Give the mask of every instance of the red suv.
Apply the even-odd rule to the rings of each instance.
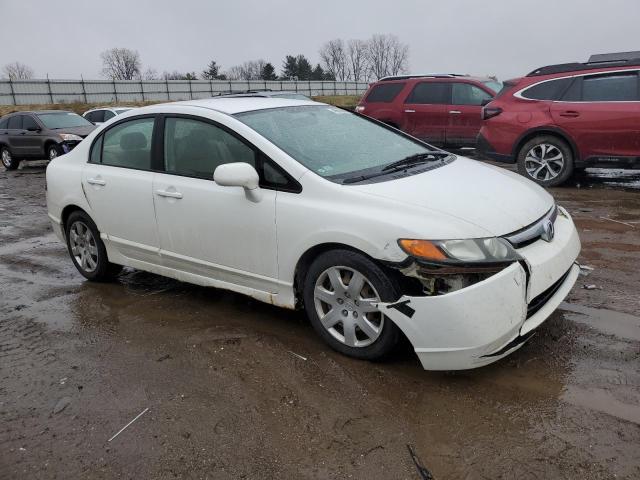
[[[518,164],[518,169],[521,174],[546,187],[559,185],[568,179],[576,168],[595,167],[640,168],[640,51],[627,53],[595,55],[586,63],[574,63],[546,66],[529,73],[526,77],[505,82],[505,87],[483,110],[483,123],[478,139],[478,149],[492,159]]]
[[[460,147],[467,146],[475,146],[476,138],[481,126],[481,107],[492,99],[502,86],[500,82],[487,78],[474,78],[469,76],[450,74],[434,74],[430,75],[413,75],[386,77],[372,84],[356,108],[356,111],[400,129],[420,139],[434,144]]]

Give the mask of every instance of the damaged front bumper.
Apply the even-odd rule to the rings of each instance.
[[[441,295],[431,296],[403,296],[396,302],[379,304],[379,309],[401,329],[412,344],[425,370],[454,370],[475,368],[492,363],[512,353],[531,337],[535,328],[544,322],[566,297],[577,279],[579,268],[575,262],[580,250],[580,243],[576,229],[569,215],[564,212],[555,222],[555,238],[550,242],[541,240],[518,250],[524,262],[516,262],[488,278],[465,288]]]

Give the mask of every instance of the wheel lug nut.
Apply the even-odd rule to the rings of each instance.
[[[337,301],[337,303],[341,305],[342,303],[343,305],[344,301],[342,298],[338,298]]]
[[[354,311],[353,313],[353,317],[356,318],[358,317],[358,313]]]
[[[347,316],[348,315],[348,311],[347,310],[343,310],[342,313],[343,316]]]

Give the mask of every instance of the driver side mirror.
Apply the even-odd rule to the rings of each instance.
[[[220,165],[215,169],[213,178],[216,184],[223,186],[228,186],[243,187],[246,195],[252,202],[259,202],[262,198],[262,193],[259,186],[259,176],[254,167],[247,163],[240,162],[226,164]]]
[[[30,132],[38,132],[42,130],[39,127],[35,126],[31,126],[26,129],[26,130]]]

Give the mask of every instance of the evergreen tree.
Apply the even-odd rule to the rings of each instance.
[[[296,57],[298,72],[298,80],[311,80],[313,68],[311,64],[308,60],[304,55],[299,55]]]
[[[215,61],[212,60],[209,64],[206,70],[202,71],[202,78],[209,80],[223,79],[224,75],[220,75],[219,70],[220,68]]]
[[[325,80],[326,73],[325,72],[319,64],[318,63],[312,72],[311,76],[311,80],[319,80],[317,81]]]
[[[293,79],[298,77],[298,69],[297,58],[291,55],[287,55],[283,61],[282,70],[282,77],[286,79]]]
[[[260,71],[260,76],[262,80],[275,80],[277,79],[277,75],[275,74],[275,70],[274,66],[270,63],[266,63],[263,67],[261,73]]]

